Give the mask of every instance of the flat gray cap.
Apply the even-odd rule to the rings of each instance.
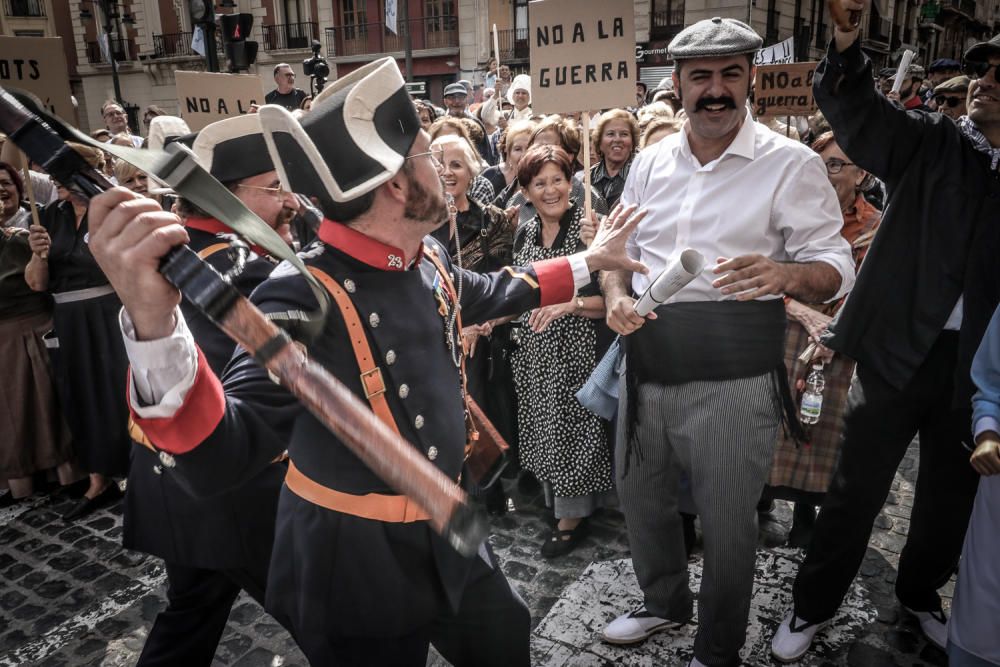
[[[686,28],[674,37],[668,47],[669,55],[676,60],[704,57],[721,57],[753,53],[761,48],[763,40],[751,27],[740,21],[729,18],[716,17],[700,21]]]

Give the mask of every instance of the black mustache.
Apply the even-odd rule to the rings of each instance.
[[[710,105],[723,104],[726,108],[733,109],[737,109],[735,101],[732,97],[726,96],[724,97],[704,97],[698,100],[695,110],[696,112],[703,110]]]

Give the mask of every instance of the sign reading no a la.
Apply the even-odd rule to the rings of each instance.
[[[529,4],[529,32],[532,81],[532,109],[537,113],[554,113],[584,111],[633,105],[635,101],[636,59],[633,0],[535,0]]]
[[[810,115],[817,110],[812,87],[815,71],[819,63],[807,62],[770,65],[756,67],[756,77],[754,83],[754,100],[755,112],[757,116]]]
[[[61,37],[48,38],[0,36],[0,86],[23,90],[36,95],[46,109],[74,126],[78,122],[72,101],[66,60]]]
[[[262,82],[259,75],[177,71],[175,75],[178,104],[181,116],[187,123],[192,131],[197,131],[215,121],[249,112],[251,105],[262,103],[264,96]]]

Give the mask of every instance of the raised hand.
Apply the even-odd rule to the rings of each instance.
[[[631,205],[624,208],[619,204],[599,226],[595,238],[584,255],[590,272],[622,270],[648,274],[648,268],[641,263],[628,257],[626,250],[626,243],[648,211],[644,210],[637,212],[637,205]]]

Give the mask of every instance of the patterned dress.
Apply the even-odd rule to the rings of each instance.
[[[599,337],[600,321],[571,314],[555,320],[542,333],[535,333],[526,326],[520,327],[519,346],[513,357],[515,387],[518,398],[518,420],[521,464],[549,486],[555,498],[556,516],[587,516],[597,504],[593,499],[612,490],[611,459],[607,423],[579,404],[575,395],[589,377],[601,355]],[[519,230],[514,249],[514,265],[523,266],[531,262],[570,255],[581,248],[580,232],[583,207],[572,206],[561,221],[561,229],[551,247],[541,245],[541,220],[537,215]],[[571,499],[570,508],[569,513],[561,512],[561,499]]]
[[[779,432],[779,440],[775,451],[769,483],[774,497],[789,500],[804,500],[819,504],[829,485],[838,462],[844,413],[846,409],[848,392],[856,363],[838,353],[824,369],[825,386],[820,421],[807,429],[808,442],[799,446],[790,438]],[[881,220],[881,213],[859,194],[853,212],[844,214],[844,226],[841,233],[851,244],[856,267],[859,268]],[[790,386],[796,399],[800,398],[802,392],[796,390],[796,383],[806,377],[811,369],[811,363],[803,363],[798,359],[811,341],[804,325],[789,318],[785,350],[785,360]],[[832,317],[843,303],[842,299],[834,305],[811,305],[809,306]]]

